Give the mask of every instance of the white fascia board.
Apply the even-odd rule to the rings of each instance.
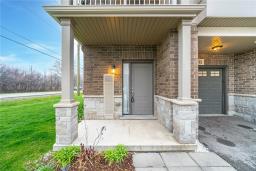
[[[205,7],[205,5],[175,5],[169,6],[166,5],[162,6],[45,6],[44,9],[52,16],[56,19],[63,17],[104,17],[113,16],[134,17],[182,17],[193,18],[197,16]]]
[[[198,36],[256,36],[256,27],[198,27]]]
[[[207,12],[205,8],[204,10],[199,13],[193,20],[192,23],[196,25],[198,25],[206,18],[207,14]]]

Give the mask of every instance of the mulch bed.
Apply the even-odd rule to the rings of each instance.
[[[133,165],[132,157],[132,153],[129,153],[122,163],[118,164],[113,164],[109,165],[105,160],[101,152],[96,152],[93,148],[85,149],[82,146],[80,155],[74,160],[69,169],[69,171],[135,171],[135,169]]]

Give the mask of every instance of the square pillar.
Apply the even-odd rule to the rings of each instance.
[[[61,19],[62,39],[62,47],[61,76],[61,101],[57,104],[54,105],[55,109],[56,123],[56,142],[54,145],[53,150],[58,150],[61,148],[72,144],[73,141],[77,138],[78,134],[78,124],[77,109],[79,103],[74,101],[74,96],[73,98],[74,90],[74,37],[72,28],[72,24],[70,19]]]
[[[191,20],[182,20],[178,28],[178,99],[173,101],[173,133],[175,138],[179,143],[184,144],[195,144],[198,137],[198,103],[191,98],[191,62],[192,52],[191,48],[192,48],[191,44],[192,38],[191,33],[192,35],[191,28]]]
[[[178,28],[178,99],[184,100],[189,99],[191,99],[191,20],[182,20]]]

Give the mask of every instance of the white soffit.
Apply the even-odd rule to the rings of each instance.
[[[198,27],[198,36],[256,36],[256,27]]]
[[[199,53],[209,53],[224,54],[233,53],[237,53],[249,50],[255,48],[256,48],[256,43],[255,45],[256,37],[256,36],[247,37],[243,37],[239,36],[233,37],[227,36],[229,37],[220,37],[222,42],[223,48],[222,47],[219,51],[215,51],[217,52],[211,50],[212,42],[212,36],[202,36],[204,37],[199,37],[199,41],[198,45]]]
[[[199,26],[202,27],[256,27],[256,17],[210,17],[206,16],[206,18],[201,21],[200,20]]]

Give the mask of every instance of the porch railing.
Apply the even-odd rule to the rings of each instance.
[[[186,4],[196,4],[200,3],[201,0],[73,0],[73,5],[78,6],[106,6],[111,5],[109,6],[118,5],[130,6],[135,5],[169,5]]]

